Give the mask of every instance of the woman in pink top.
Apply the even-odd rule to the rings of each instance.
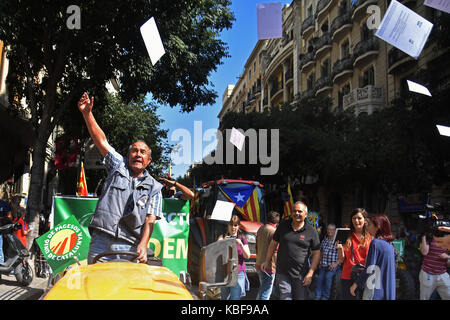
[[[234,214],[228,224],[227,230],[227,234],[219,236],[218,240],[229,238],[234,238],[236,242],[237,251],[238,255],[238,282],[236,286],[232,287],[221,287],[221,300],[240,300],[241,297],[245,295],[246,290],[249,288],[249,284],[246,273],[244,259],[250,259],[250,251],[247,240],[239,234],[240,224],[240,218]]]

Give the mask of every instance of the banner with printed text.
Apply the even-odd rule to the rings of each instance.
[[[189,230],[189,201],[174,199],[163,199],[162,207],[163,217],[156,222],[148,247],[154,251],[155,256],[162,260],[163,265],[171,270],[177,275],[182,271],[187,272],[187,249]],[[53,228],[70,217],[75,217],[88,238],[88,245],[90,241],[88,227],[97,204],[99,198],[89,197],[59,196],[55,196],[52,211],[53,219],[51,219]]]

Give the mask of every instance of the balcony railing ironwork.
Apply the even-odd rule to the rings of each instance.
[[[353,70],[353,68],[352,59],[351,56],[344,58],[336,61],[333,66],[332,71],[332,77],[333,79],[342,72],[348,70]]]

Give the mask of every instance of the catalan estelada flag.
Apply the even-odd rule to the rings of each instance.
[[[284,192],[282,195],[284,203],[284,206],[283,215],[282,219],[286,219],[290,217],[291,216],[293,212],[293,208],[294,204],[292,195],[290,187],[290,184],[288,184],[287,191],[287,193]]]
[[[241,215],[244,220],[260,222],[260,211],[257,190],[254,185],[250,185],[246,186],[232,188],[224,187],[218,187],[227,199],[229,201],[235,203],[235,208]]]
[[[86,180],[83,162],[81,162],[81,167],[78,185],[77,188],[77,196],[88,196],[88,193]]]
[[[168,178],[171,178],[171,173],[172,165],[169,165]]]

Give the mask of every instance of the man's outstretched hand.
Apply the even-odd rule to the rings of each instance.
[[[91,112],[93,107],[94,99],[94,97],[93,96],[90,100],[88,94],[85,92],[84,92],[78,103],[78,107],[81,113],[86,114]]]

